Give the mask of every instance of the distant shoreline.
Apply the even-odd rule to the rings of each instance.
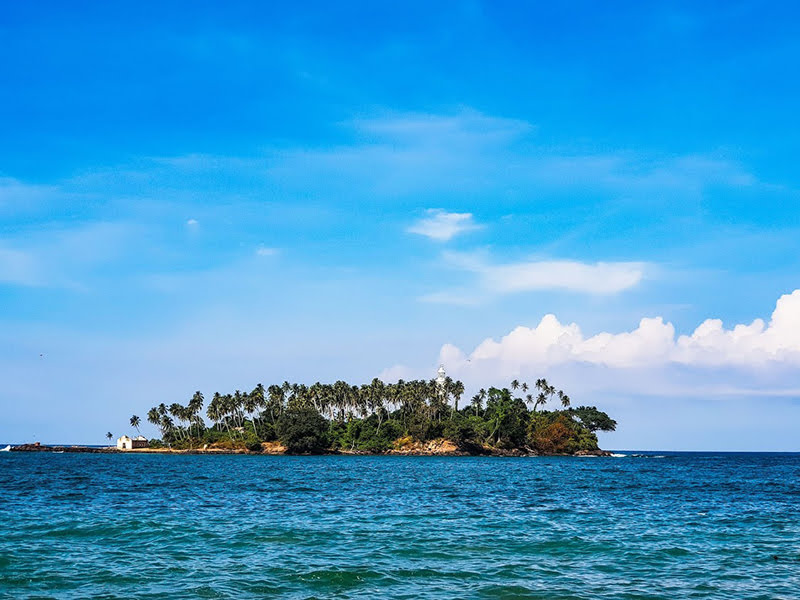
[[[153,454],[218,455],[263,455],[286,456],[396,456],[480,456],[517,457],[556,456],[594,456],[603,457],[612,456],[611,452],[602,450],[582,451],[571,454],[540,454],[533,451],[528,452],[516,449],[508,450],[480,448],[470,449],[456,449],[452,448],[423,450],[391,450],[384,452],[352,451],[330,451],[313,454],[290,454],[280,445],[272,445],[264,448],[260,451],[253,451],[242,448],[238,449],[216,448],[194,449],[146,448],[123,450],[111,446],[105,447],[74,445],[67,446],[62,445],[21,444],[11,446],[10,451],[15,452],[81,453],[94,454]]]

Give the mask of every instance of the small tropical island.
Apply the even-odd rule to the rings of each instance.
[[[514,379],[509,387],[481,389],[463,406],[464,383],[449,378],[441,366],[435,379],[385,383],[376,377],[369,384],[353,385],[341,380],[334,383],[257,385],[251,392],[215,393],[208,403],[199,390],[185,403],[160,404],[149,409],[146,419],[160,431],[160,437],[147,440],[141,434],[142,419],[134,414],[128,422],[139,434],[136,438],[120,437],[116,447],[98,448],[84,446],[58,447],[26,444],[9,449],[21,451],[227,453],[310,454],[482,455],[511,456],[562,455],[606,456],[611,454],[599,448],[596,431],[614,432],[617,422],[594,406],[572,406],[568,394],[540,378],[532,386]],[[106,435],[110,443],[114,436],[110,431]]]
[[[615,431],[616,422],[594,406],[571,407],[570,396],[540,378],[532,386],[514,379],[509,387],[482,389],[463,406],[464,384],[448,377],[441,366],[436,379],[385,383],[377,378],[364,385],[353,385],[343,381],[308,385],[286,382],[266,387],[260,383],[251,392],[215,393],[208,403],[201,392],[196,392],[187,403],[158,404],[147,412],[147,421],[158,428],[161,437],[149,440],[147,451],[222,452],[308,454],[342,453],[347,454],[492,455],[607,455],[598,446],[596,431]],[[138,433],[142,420],[135,414],[129,420]]]

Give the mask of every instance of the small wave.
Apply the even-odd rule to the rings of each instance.
[[[611,453],[611,457],[616,457],[618,458],[623,457],[627,457],[628,455],[620,453]]]

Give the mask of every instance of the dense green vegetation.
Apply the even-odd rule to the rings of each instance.
[[[426,442],[447,440],[465,452],[520,451],[550,454],[598,450],[596,431],[614,431],[617,422],[594,407],[572,407],[569,397],[543,379],[537,380],[532,388],[515,380],[509,388],[480,390],[465,407],[458,408],[465,389],[461,382],[447,378],[440,382],[419,380],[387,384],[377,379],[358,387],[341,381],[330,384],[316,383],[310,386],[286,383],[266,387],[259,384],[251,392],[215,393],[208,404],[198,390],[186,404],[161,404],[148,411],[147,420],[160,430],[161,439],[151,441],[151,446],[167,445],[173,448],[197,448],[209,445],[220,448],[244,448],[259,452],[263,442],[280,442],[291,453],[319,453],[333,451],[366,452],[384,452],[394,449],[420,450]],[[129,421],[137,430],[141,421],[135,414]],[[207,425],[203,417],[203,408],[212,425]],[[557,402],[557,409],[544,409]]]

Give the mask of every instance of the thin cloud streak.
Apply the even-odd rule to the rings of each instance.
[[[648,264],[641,262],[605,262],[589,263],[567,260],[534,260],[509,263],[494,263],[483,253],[444,252],[442,256],[444,265],[455,270],[473,273],[477,279],[471,289],[445,290],[423,296],[419,299],[426,302],[458,304],[478,304],[495,297],[517,293],[551,290],[558,290],[595,295],[612,295],[628,290],[638,285],[644,277]]]

